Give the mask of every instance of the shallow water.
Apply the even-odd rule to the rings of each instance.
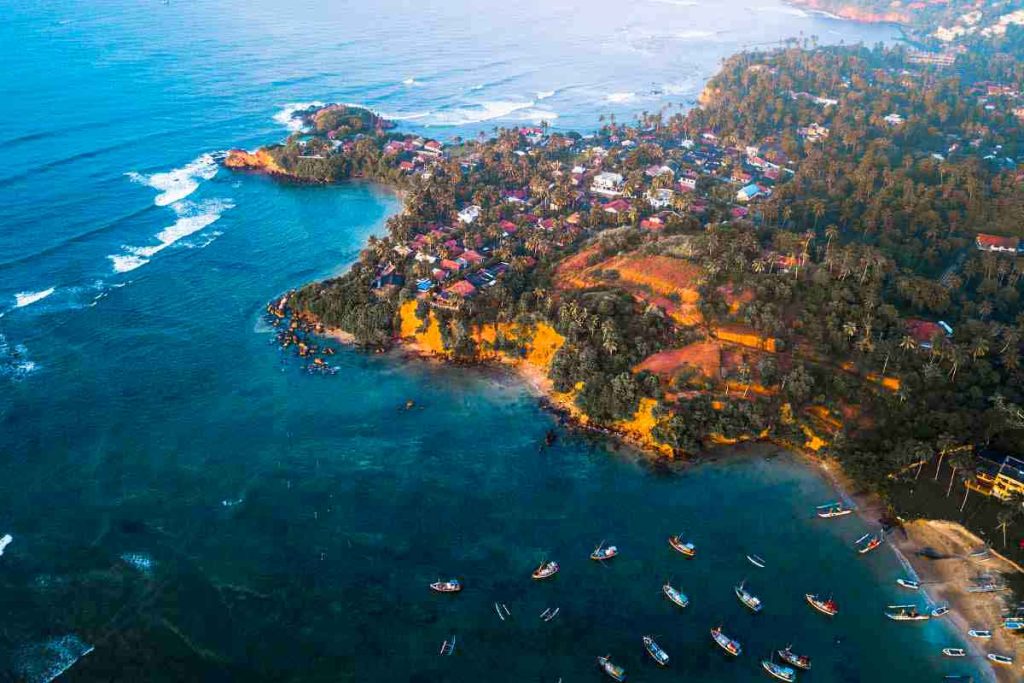
[[[113,0],[105,3],[31,1],[19,3],[0,25],[5,67],[0,73],[0,144],[6,156],[0,177],[0,533],[15,537],[0,559],[0,680],[246,680],[596,680],[593,656],[611,652],[638,681],[659,676],[641,650],[640,635],[654,633],[691,680],[750,680],[759,676],[756,659],[790,640],[815,657],[815,681],[924,680],[950,669],[934,653],[953,638],[939,623],[904,627],[884,622],[880,608],[894,600],[899,567],[888,551],[857,559],[848,546],[863,530],[855,519],[820,525],[808,516],[811,506],[833,495],[815,474],[786,459],[722,461],[678,474],[568,434],[545,454],[536,445],[553,421],[517,383],[483,374],[341,350],[335,377],[310,376],[279,354],[260,315],[264,302],[293,286],[340,271],[399,202],[374,186],[298,187],[218,171],[205,155],[232,146],[254,147],[288,133],[279,114],[290,103],[315,100],[362,102],[403,118],[405,127],[447,137],[544,117],[563,127],[593,128],[604,113],[626,116],[692,100],[724,54],[802,32],[830,42],[891,40],[893,29],[852,25],[794,12],[779,4],[657,2],[548,4],[374,3]],[[706,629],[720,622],[746,646],[741,661],[726,662],[710,643]],[[801,602],[806,590],[835,591],[844,613],[829,623]],[[768,605],[758,617],[744,613],[730,589],[745,576]],[[690,562],[670,553],[664,538],[682,529],[698,543],[701,557]],[[426,584],[448,574],[461,576],[468,588],[453,599],[428,594]],[[543,558],[558,559],[564,571],[550,584],[531,583],[528,572]],[[681,614],[659,594],[666,577],[689,593],[694,603]],[[619,544],[624,554],[605,568],[586,556],[603,539]],[[457,654],[441,660],[436,649],[455,633]],[[748,551],[764,555],[770,566],[758,571],[742,558]],[[548,605],[562,608],[550,625],[535,618]],[[507,603],[514,617],[501,623],[492,602]],[[413,397],[421,409],[398,409]]]

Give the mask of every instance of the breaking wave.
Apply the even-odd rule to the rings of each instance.
[[[809,16],[807,12],[797,7],[785,6],[761,6],[754,8],[755,11],[762,12],[785,14],[798,17],[805,18]]]
[[[159,192],[153,203],[158,206],[168,206],[186,198],[198,189],[200,182],[211,179],[217,174],[219,167],[212,154],[207,153],[202,155],[183,167],[166,172],[156,173],[148,176],[134,172],[130,172],[126,175],[134,181],[152,188]]]
[[[49,683],[67,671],[80,659],[93,651],[93,647],[74,634],[70,634],[23,647],[17,654],[15,667],[20,680],[30,683]]]
[[[555,95],[557,91],[553,90],[548,91],[538,91],[536,94],[536,99],[539,101],[549,98]]]
[[[0,334],[0,376],[17,381],[22,379],[39,368],[29,357],[27,348],[21,344],[11,345],[3,334]]]
[[[606,101],[612,103],[627,103],[635,100],[637,96],[635,92],[615,92],[606,96]]]
[[[699,3],[695,0],[652,0],[650,1],[659,4],[663,4],[682,7],[688,7],[697,6]]]
[[[191,203],[178,204],[173,207],[180,217],[175,223],[165,228],[155,236],[158,244],[147,246],[124,246],[122,253],[109,255],[108,259],[112,262],[114,272],[123,273],[132,271],[148,263],[153,256],[186,237],[202,230],[220,219],[224,211],[234,207],[232,201],[212,199],[195,204]]]
[[[545,120],[552,120],[558,118],[557,112],[536,108],[536,102],[531,100],[521,101],[499,100],[501,101],[488,101],[466,106],[462,106],[436,112],[427,117],[427,122],[432,125],[445,126],[455,126],[470,125],[487,121],[503,119],[507,120],[539,122]]]
[[[305,129],[302,121],[294,116],[296,113],[307,110],[311,107],[322,107],[325,103],[318,101],[309,101],[311,102],[289,103],[273,116],[273,120],[286,128],[291,132],[301,132]]]
[[[15,308],[20,308],[25,307],[42,300],[50,296],[57,290],[54,286],[44,290],[33,292],[20,292],[15,295]]]

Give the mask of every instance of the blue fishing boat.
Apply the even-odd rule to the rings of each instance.
[[[657,663],[661,666],[667,666],[669,661],[669,656],[655,641],[652,636],[643,636],[643,642],[644,646],[648,653],[652,658]]]

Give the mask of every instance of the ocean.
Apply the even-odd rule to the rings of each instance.
[[[0,558],[0,681],[339,681],[599,680],[593,657],[609,653],[639,681],[664,676],[643,653],[640,636],[653,633],[672,658],[670,668],[694,681],[742,681],[764,676],[757,661],[790,642],[813,657],[815,681],[922,680],[969,669],[940,660],[939,648],[959,642],[942,622],[902,626],[883,619],[884,605],[907,600],[894,583],[902,568],[887,549],[860,559],[849,544],[867,529],[852,516],[827,524],[812,518],[811,507],[835,496],[819,475],[791,457],[721,459],[694,467],[660,465],[614,444],[563,431],[555,447],[541,452],[537,444],[556,422],[516,380],[506,376],[340,349],[334,377],[312,376],[277,349],[261,314],[265,302],[291,288],[342,271],[400,203],[396,195],[369,184],[307,188],[219,170],[210,155],[231,147],[253,148],[288,135],[288,109],[313,101],[360,103],[398,119],[404,129],[444,138],[545,119],[557,127],[592,131],[603,116],[690,107],[722,57],[793,36],[825,43],[894,41],[894,27],[851,25],[776,2],[646,1],[375,3],[261,0],[25,0],[5,3],[0,79],[0,429],[0,534],[14,537]],[[728,662],[711,643],[707,629],[718,624],[744,644],[744,656]],[[843,612],[831,622],[803,603],[804,592],[834,593]],[[731,593],[742,579],[766,601],[763,614],[749,615]],[[671,553],[665,538],[682,530],[700,548],[694,561]],[[562,573],[545,585],[530,581],[530,571],[545,558],[560,561]],[[430,595],[426,584],[454,575],[467,585],[459,596]],[[586,559],[601,540],[617,544],[623,554],[605,567]],[[693,603],[681,612],[660,595],[666,579],[688,592]],[[440,644],[455,636],[453,656],[438,657]],[[758,570],[743,558],[753,551],[768,561]],[[545,623],[537,615],[556,606],[560,616]],[[494,602],[507,604],[512,616],[499,620]]]

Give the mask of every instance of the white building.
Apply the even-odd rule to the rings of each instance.
[[[662,189],[650,190],[645,194],[646,201],[655,209],[661,209],[670,207],[673,203],[674,193],[671,189],[663,188]]]
[[[457,215],[460,222],[467,224],[472,224],[480,215],[482,211],[481,207],[476,205],[470,205],[459,211]]]
[[[602,172],[595,177],[591,187],[591,191],[598,194],[610,197],[618,196],[622,194],[624,183],[624,179],[621,174],[610,172]]]

